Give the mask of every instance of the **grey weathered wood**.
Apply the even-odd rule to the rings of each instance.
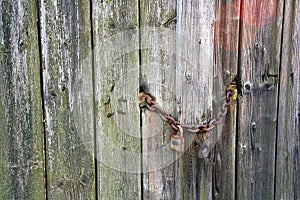
[[[245,9],[243,11],[240,37],[240,47],[241,47],[239,67],[243,93],[239,101],[239,112],[237,154],[237,199],[273,199],[274,195],[276,130],[278,94],[278,77],[271,76],[279,73],[282,25],[282,9],[283,11],[282,1],[277,5],[269,3],[263,3],[266,1],[241,1]],[[277,17],[266,18],[268,11],[274,11],[278,10]],[[255,32],[254,36],[251,32]]]
[[[69,0],[64,2],[58,1],[49,1],[39,0],[40,17],[41,49],[42,53],[43,91],[45,110],[45,135],[47,182],[47,191],[48,199],[95,199],[95,177],[94,158],[93,154],[94,150],[93,105],[92,68],[91,41],[90,4],[86,1]]]
[[[175,81],[176,65],[175,61],[176,55],[176,34],[175,30],[176,16],[176,1],[159,1],[151,0],[149,1],[140,1],[140,17],[141,34],[140,38],[141,44],[141,84],[146,84],[147,88],[151,94],[155,96],[158,104],[165,110],[172,115],[176,115],[175,111],[176,107],[175,94]],[[170,148],[170,136],[172,131],[169,125],[163,122],[157,114],[145,110],[142,114],[142,125],[143,169],[143,199],[176,199],[175,176],[175,154]]]
[[[213,2],[208,0],[197,1],[173,0],[165,2],[160,1],[116,0],[112,1],[92,0],[92,10],[88,1],[51,1],[39,0],[37,9],[36,1],[22,1],[17,2],[0,0],[0,138],[0,199],[45,199],[47,194],[48,199],[233,199],[300,199],[300,120],[300,106],[299,23],[300,3],[296,1],[265,1],[217,0]],[[161,106],[181,122],[191,124],[206,122],[218,113],[226,87],[238,73],[241,79],[241,94],[238,101],[238,110],[235,103],[231,106],[224,122],[212,131],[207,141],[210,153],[197,158],[199,147],[193,145],[194,135],[185,131],[186,151],[181,158],[169,148],[171,129],[169,125],[162,122],[156,113],[145,110],[141,112],[138,103],[139,85],[145,84]],[[92,63],[92,38],[94,42],[94,69]],[[204,143],[200,143],[201,153],[205,153]],[[42,98],[45,110],[43,123]],[[42,65],[42,84],[40,75]],[[95,155],[98,161],[94,162]]]
[[[181,0],[177,2],[177,24],[176,29],[181,35],[177,36],[176,44],[177,48],[176,89],[176,95],[181,105],[179,119],[182,123],[193,124],[202,122],[206,122],[211,118],[212,108],[213,70],[213,30],[214,10],[215,6],[213,1],[189,1]],[[178,199],[212,199],[212,166],[210,162],[210,154],[205,158],[198,159],[198,148],[192,144],[195,134],[187,133],[185,137],[186,141],[186,146],[189,150],[180,158],[178,167],[180,171],[178,177],[180,177],[178,183]],[[211,139],[206,141],[210,149],[212,146]],[[204,148],[204,143],[200,143],[200,148]]]
[[[139,32],[137,29],[139,24],[138,17],[138,0],[122,1],[116,0],[110,1],[92,0],[93,18],[94,50],[95,66],[96,123],[97,135],[96,139],[97,145],[98,174],[97,177],[99,199],[141,199],[141,163],[140,112],[138,104],[139,74]]]
[[[300,64],[299,57],[300,53],[299,49],[300,43],[299,35],[300,29],[300,5],[299,1],[285,1],[285,11],[283,29],[282,51],[281,60],[280,81],[279,102],[278,123],[277,144],[276,148],[277,152],[276,165],[276,178],[275,199],[300,199],[300,156],[299,152],[300,146],[300,124],[299,120],[300,116],[300,83],[299,79],[300,75]]]
[[[42,112],[40,81],[40,69],[37,22],[37,10],[35,1],[4,1],[0,0],[0,7],[0,88],[0,173],[0,199],[45,199],[44,180],[43,141]]]
[[[239,9],[236,10],[232,1],[217,1],[215,7],[216,18],[214,24],[214,53],[215,57],[214,70],[214,87],[212,95],[214,100],[213,109],[214,116],[216,116],[220,109],[222,103],[221,101],[224,97],[226,87],[234,80],[237,75],[238,54],[239,42]],[[215,199],[235,199],[235,181],[236,143],[236,103],[233,103],[230,107],[226,116],[223,124],[216,128],[213,132],[216,136],[216,147],[214,153],[213,185],[213,190],[212,192]]]

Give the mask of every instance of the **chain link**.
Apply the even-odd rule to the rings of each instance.
[[[216,118],[209,121],[208,123],[204,124],[198,124],[194,125],[188,124],[182,124],[179,122],[173,117],[158,105],[158,104],[152,96],[153,95],[148,95],[144,92],[140,93],[139,97],[140,103],[140,107],[145,107],[149,110],[153,112],[156,112],[162,120],[170,125],[175,132],[177,132],[179,128],[178,129],[178,125],[179,125],[184,129],[192,133],[199,134],[204,134],[212,130],[214,127],[222,122],[228,111],[228,108],[236,98],[237,96],[237,88],[236,84],[232,84],[227,87],[226,92],[226,96],[221,108]]]

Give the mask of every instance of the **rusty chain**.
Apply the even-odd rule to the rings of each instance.
[[[140,107],[145,107],[149,110],[157,113],[162,120],[170,125],[175,133],[179,130],[178,126],[179,126],[188,131],[192,133],[201,134],[199,133],[204,134],[210,131],[217,125],[221,123],[226,115],[228,110],[228,108],[237,97],[237,88],[236,84],[230,84],[226,89],[226,96],[221,108],[216,118],[211,120],[207,123],[203,124],[197,124],[193,125],[187,124],[183,124],[178,121],[163,109],[158,104],[153,96],[145,93],[143,92],[139,94]]]

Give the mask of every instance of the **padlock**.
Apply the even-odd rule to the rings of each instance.
[[[176,132],[176,134],[171,135],[171,149],[175,150],[176,151],[181,153],[184,152],[184,147],[185,143],[184,138],[184,134],[183,130],[181,126],[177,125],[179,129],[179,136]]]

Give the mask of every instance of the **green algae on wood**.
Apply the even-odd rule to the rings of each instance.
[[[90,13],[90,3],[86,1],[70,1],[62,2],[39,0],[40,20],[40,29],[42,60],[43,86],[43,92],[45,111],[45,140],[47,180],[47,194],[49,199],[96,199],[95,174],[94,151],[94,131],[93,108],[92,58],[91,26]]]
[[[18,3],[13,1],[0,1],[0,9],[1,13],[0,22],[0,70],[1,74],[0,79],[0,115],[1,115],[0,128],[0,199],[45,199],[45,181],[43,147],[42,97],[41,97],[39,48],[37,18],[37,8],[34,1],[19,1]]]

